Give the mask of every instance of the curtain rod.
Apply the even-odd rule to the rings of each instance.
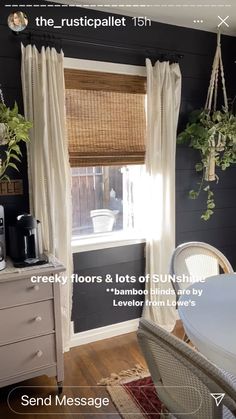
[[[32,32],[13,32],[15,36],[20,39],[23,37],[27,39],[32,43],[34,38],[39,38],[39,41],[44,41],[52,46],[56,46],[56,43],[62,50],[62,45],[66,43],[74,43],[79,44],[82,46],[96,47],[105,48],[110,48],[113,50],[117,50],[127,52],[134,54],[141,53],[147,57],[155,58],[154,57],[164,60],[178,61],[182,59],[184,55],[180,53],[172,52],[160,51],[160,48],[157,48],[148,46],[134,47],[130,46],[130,47],[120,44],[109,44],[102,41],[100,42],[96,42],[89,40],[81,40],[70,38],[56,37],[50,33],[45,33],[41,34]]]

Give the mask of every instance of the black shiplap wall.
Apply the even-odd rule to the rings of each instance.
[[[144,244],[136,244],[134,245],[85,252],[74,255],[74,267],[76,272],[83,277],[102,276],[103,283],[85,283],[74,285],[72,319],[74,322],[74,332],[80,332],[95,328],[125,321],[140,317],[142,312],[142,306],[134,306],[130,307],[122,306],[117,307],[113,305],[113,299],[124,301],[134,300],[138,302],[143,301],[143,295],[134,296],[130,295],[123,296],[115,294],[106,290],[114,288],[120,290],[124,289],[131,290],[134,288],[137,290],[144,290],[144,284],[122,283],[115,283],[115,277],[117,273],[120,276],[134,276],[138,278],[144,274],[145,263],[144,256]],[[108,274],[113,278],[114,284],[105,283],[105,279]]]
[[[206,205],[205,193],[203,192],[197,200],[192,200],[188,198],[188,193],[190,189],[197,188],[197,183],[200,179],[193,169],[193,161],[197,162],[198,155],[195,151],[184,148],[179,148],[177,152],[176,188],[177,232],[177,244],[189,241],[205,241],[217,247],[228,257],[234,268],[236,267],[236,221],[235,217],[236,209],[236,168],[233,167],[224,172],[219,172],[220,180],[214,187],[215,199],[216,207],[214,211],[214,215],[206,222],[201,219],[201,215]]]
[[[162,53],[182,53],[184,57],[180,62],[183,79],[182,100],[180,114],[179,131],[183,128],[189,112],[204,105],[216,43],[216,34],[153,22],[151,28],[133,28],[131,19],[127,18],[128,27],[119,29],[105,28],[97,30],[85,28],[64,28],[60,30],[49,28],[34,28],[34,18],[40,15],[44,17],[55,19],[57,25],[62,17],[73,18],[77,16],[106,16],[105,13],[90,10],[69,8],[65,9],[59,8],[32,8],[25,10],[29,17],[29,30],[32,30],[32,41],[39,47],[44,44],[52,45],[63,48],[66,57],[89,59],[139,65],[145,65],[145,57],[150,57],[154,60],[153,48]],[[203,200],[190,201],[188,197],[188,190],[194,188],[197,176],[194,170],[194,165],[197,160],[197,153],[186,147],[177,147],[176,174],[176,223],[177,227],[176,236],[177,244],[185,241],[194,240],[206,241],[220,248],[229,258],[232,264],[236,267],[236,241],[235,237],[236,223],[235,219],[236,195],[236,168],[231,168],[222,175],[219,183],[216,187],[216,200],[217,208],[211,220],[207,222],[202,221],[200,217],[204,204]],[[9,12],[1,3],[0,10],[0,82],[3,86],[6,103],[10,105],[17,99],[22,111],[22,102],[20,78],[20,41],[28,42],[26,38],[12,34],[5,23]],[[106,323],[104,314],[108,309],[110,303],[104,299],[104,295],[100,295],[100,306],[103,307],[100,318],[95,320],[91,310],[91,302],[96,292],[94,287],[87,288],[85,293],[81,285],[75,285],[74,292],[73,319],[76,324],[76,331],[102,326]],[[230,98],[235,96],[236,90],[234,55],[236,39],[232,37],[222,36],[223,57],[225,65],[226,81]],[[24,197],[0,198],[0,203],[5,205],[8,213],[20,212],[28,207],[28,199],[26,165],[24,162],[20,175],[24,180]],[[74,255],[76,272],[80,274],[83,255]],[[118,322],[130,318],[130,312],[120,316],[111,316],[110,323]],[[96,266],[97,254],[90,252],[91,266]],[[136,264],[141,272],[143,268],[142,257]],[[82,306],[78,305],[80,292],[84,297]],[[71,39],[90,42],[86,45],[71,41]],[[86,327],[79,322],[79,318],[86,318]],[[116,249],[108,249],[111,254],[116,255]],[[100,267],[103,271],[107,269],[105,265]],[[50,39],[45,33],[52,34]],[[39,42],[38,34],[43,38]],[[136,311],[131,316],[136,317]],[[121,263],[120,259],[116,260]]]

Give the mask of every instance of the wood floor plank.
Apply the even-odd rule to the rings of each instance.
[[[64,354],[65,375],[63,395],[70,397],[97,397],[101,394],[101,390],[95,387],[101,379],[109,376],[113,373],[118,373],[122,370],[132,369],[137,363],[146,368],[146,364],[139,347],[137,340],[136,333],[127,334],[72,348],[70,351]],[[30,415],[24,414],[19,415],[11,411],[7,403],[7,398],[10,391],[17,386],[31,386],[26,392],[31,396],[40,397],[44,397],[48,396],[53,386],[56,393],[55,379],[43,376],[0,389],[0,419],[41,419],[56,419],[60,417],[63,419],[93,419],[96,415],[98,419],[120,419],[120,415],[115,413],[105,415],[101,414],[99,416],[95,414],[88,415],[78,414],[78,407],[73,407],[56,406],[57,414],[50,414],[50,408],[45,406],[31,407]],[[185,335],[181,321],[177,321],[175,328],[172,333],[181,338]],[[13,407],[19,403],[20,393],[13,398]],[[117,411],[111,402],[111,412]],[[108,396],[103,386],[104,397]],[[40,386],[40,388],[34,388],[34,386]],[[85,388],[78,389],[78,386]]]
[[[122,370],[133,368],[137,363],[145,367],[145,363],[137,342],[136,333],[131,333],[73,348],[68,352],[64,354],[65,373],[64,388],[64,393],[69,397],[78,397],[78,392],[80,397],[84,396],[91,397],[98,397],[99,390],[95,387],[100,380],[108,376],[112,373],[118,373]],[[49,392],[48,386],[55,386],[55,379],[43,376],[0,389],[0,419],[20,419],[18,414],[12,412],[7,405],[7,398],[9,393],[14,387],[23,385],[28,386],[46,386],[38,389],[30,389],[29,394],[37,397],[46,397]],[[73,414],[78,407],[70,407],[70,415],[67,407],[57,406],[57,414],[48,416],[51,419],[56,419],[60,413],[66,413],[60,418],[71,419],[93,419],[93,415]],[[39,419],[46,418],[48,413],[50,413],[50,408],[45,406],[40,406],[36,407],[30,407],[30,415],[24,414],[19,415],[22,419]],[[119,419],[121,415],[113,414],[106,415],[102,415],[96,416],[100,419]],[[18,401],[16,396],[12,404],[16,406],[19,401],[20,395],[18,395]],[[75,388],[78,386],[83,386],[88,388],[81,389]],[[113,412],[117,410],[112,405]],[[26,413],[28,408],[24,408]]]

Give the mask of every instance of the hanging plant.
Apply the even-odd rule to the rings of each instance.
[[[1,89],[0,90],[0,97],[2,101],[0,104],[0,181],[5,180],[11,181],[10,180],[6,173],[7,168],[11,167],[18,171],[17,163],[21,162],[22,154],[19,145],[21,141],[25,142],[29,142],[29,131],[32,126],[31,122],[27,121],[22,115],[18,113],[18,107],[16,102],[12,110],[5,105]]]
[[[197,190],[191,190],[188,196],[192,199],[197,199],[202,191],[206,193],[206,209],[200,218],[206,221],[213,215],[215,206],[214,198],[214,194],[210,186],[212,181],[218,182],[219,178],[215,171],[216,166],[225,171],[231,164],[236,162],[236,115],[234,115],[233,110],[229,110],[225,84],[223,65],[221,53],[220,34],[219,32],[216,52],[213,64],[212,74],[208,91],[205,109],[191,113],[189,122],[183,132],[178,135],[177,143],[189,143],[189,146],[199,151],[200,155],[200,162],[195,165],[196,172],[202,172],[202,178],[198,185]],[[219,72],[221,73],[222,85],[224,101],[224,105],[221,110],[216,110],[217,103],[218,83],[218,78]],[[214,104],[212,104],[214,98]]]

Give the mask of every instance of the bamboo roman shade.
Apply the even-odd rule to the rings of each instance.
[[[83,166],[106,165],[115,165],[138,164],[144,162],[145,150],[145,133],[146,129],[145,106],[146,80],[144,77],[128,75],[87,71],[79,70],[65,70],[67,124],[69,148],[70,162],[73,167]]]

